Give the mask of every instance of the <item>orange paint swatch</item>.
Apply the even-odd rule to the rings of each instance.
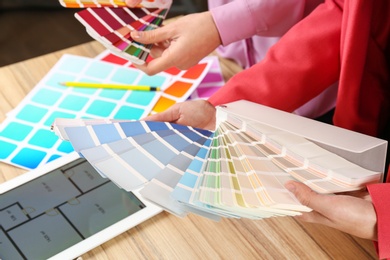
[[[176,103],[176,101],[171,99],[165,98],[167,97],[162,96],[157,102],[153,108],[153,112],[155,113],[159,113],[164,111]]]
[[[180,81],[176,81],[164,91],[167,94],[177,97],[181,97],[185,94],[186,94],[188,90],[192,87],[193,84]]]

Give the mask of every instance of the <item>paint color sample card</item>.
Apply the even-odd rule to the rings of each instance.
[[[164,1],[144,2],[150,6],[154,6],[154,8],[147,8],[143,7],[135,8],[129,8],[123,5],[123,2],[95,1],[84,1],[60,0],[61,4],[66,7],[89,7],[76,13],[75,16],[85,27],[87,32],[90,36],[104,45],[108,49],[114,53],[137,64],[143,64],[148,56],[153,45],[149,44],[147,45],[136,42],[130,35],[131,31],[147,31],[156,29],[161,25],[167,14],[171,3],[167,1],[161,5]],[[158,6],[165,6],[162,8],[155,8]]]
[[[73,151],[72,147],[69,143],[60,141],[49,129],[55,118],[106,118],[136,120],[149,114],[161,95],[160,91],[132,91],[105,89],[89,89],[66,87],[59,84],[65,81],[81,81],[90,82],[146,85],[166,87],[167,82],[171,82],[171,76],[166,74],[160,74],[153,76],[149,76],[136,69],[88,58],[71,55],[64,55],[57,63],[14,110],[9,113],[7,118],[0,126],[0,160],[14,165],[29,169],[34,169],[40,165]]]
[[[124,121],[116,122],[107,120],[101,121],[76,121],[72,124],[72,119],[57,119],[52,130],[65,140],[69,140],[78,152],[87,159],[101,175],[110,179],[120,187],[128,191],[140,188],[143,196],[168,211],[183,217],[190,212],[213,219],[224,217],[257,219],[280,216],[293,216],[311,210],[299,202],[283,185],[288,179],[301,181],[317,192],[326,193],[341,192],[362,189],[366,184],[380,182],[381,173],[368,170],[356,165],[302,137],[255,121],[225,112],[218,108],[219,114],[218,127],[214,132],[163,122]]]

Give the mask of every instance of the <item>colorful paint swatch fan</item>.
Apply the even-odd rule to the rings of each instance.
[[[139,7],[135,8],[127,8],[123,0],[59,0],[64,7],[73,8],[87,8],[75,14],[75,16],[86,28],[87,33],[93,38],[101,43],[108,49],[117,55],[127,59],[136,64],[143,64],[147,58],[153,45],[147,45],[141,44],[132,39],[130,35],[131,31],[135,30],[140,31],[146,31],[156,29],[161,25],[167,14],[172,1],[158,0],[153,0],[143,1]]]
[[[183,216],[190,212],[214,219],[221,217],[238,218],[242,217],[255,219],[299,214],[310,209],[303,205],[283,186],[287,180],[299,180],[320,193],[334,193],[362,189],[366,184],[380,181],[381,173],[365,169],[331,152],[300,136],[233,113],[221,106],[217,109],[218,127],[214,132],[165,122],[56,119],[53,129],[58,136],[71,142],[75,150],[85,157],[98,172],[111,180],[120,187],[128,191],[140,188],[142,196],[176,215]]]

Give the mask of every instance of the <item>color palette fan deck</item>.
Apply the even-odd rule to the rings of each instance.
[[[129,8],[125,6],[124,1],[110,1],[98,0],[94,1],[72,0],[61,0],[60,2],[63,6],[68,7],[87,8],[76,13],[75,16],[85,27],[87,32],[90,36],[104,45],[108,49],[114,53],[131,61],[136,64],[143,64],[148,56],[153,45],[146,45],[136,42],[130,35],[131,31],[135,30],[140,31],[146,31],[155,29],[161,26],[168,12],[171,2],[169,1],[143,1],[142,6],[135,8]]]
[[[331,193],[362,189],[367,183],[379,182],[381,174],[360,167],[302,137],[225,112],[223,107],[218,107],[219,124],[214,132],[165,122],[88,120],[56,119],[53,130],[60,138],[70,141],[77,152],[88,160],[101,175],[110,179],[120,187],[128,191],[142,187],[141,193],[145,198],[159,205],[170,212],[183,217],[190,212],[214,219],[223,217],[259,219],[276,216],[297,215],[310,209],[303,205],[283,186],[288,179],[301,181],[317,192]]]

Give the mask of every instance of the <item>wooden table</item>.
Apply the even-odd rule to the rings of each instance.
[[[302,223],[290,217],[283,217],[260,220],[236,219],[225,219],[217,222],[193,215],[182,218],[164,212],[98,247],[82,256],[85,259],[233,259],[378,259],[371,241],[360,239],[324,226]],[[51,68],[64,53],[93,57],[105,50],[98,42],[92,42],[0,68],[0,120],[3,121],[7,112],[11,111],[15,107]],[[0,183],[24,173],[24,170],[0,162]],[[240,69],[231,61],[221,60],[224,74],[226,79]]]

